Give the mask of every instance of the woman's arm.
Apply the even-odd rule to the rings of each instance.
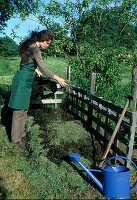
[[[50,78],[53,78],[54,74],[55,73],[53,73],[46,67],[44,62],[42,58],[40,49],[37,47],[36,47],[32,49],[33,51],[33,56],[37,66],[39,67],[39,71],[40,70],[42,74]]]
[[[41,55],[41,51],[36,47],[34,52],[33,53],[36,63],[37,64],[39,68],[43,75],[44,74],[46,76],[55,80],[63,87],[65,87],[67,84],[64,79],[61,78],[57,76],[53,73],[47,68],[46,67]]]

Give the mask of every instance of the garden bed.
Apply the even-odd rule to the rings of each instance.
[[[26,127],[28,140],[27,143],[27,150],[22,158],[19,157],[24,153],[14,148],[13,145],[8,142],[7,138],[5,139],[1,138],[0,146],[2,150],[1,164],[0,168],[3,169],[7,168],[8,175],[5,177],[5,173],[0,173],[0,179],[6,182],[6,187],[2,185],[1,189],[2,199],[5,196],[10,199],[22,199],[20,198],[29,199],[37,198],[48,199],[105,199],[101,191],[90,178],[75,161],[70,159],[69,154],[75,152],[81,153],[81,162],[88,168],[98,168],[103,152],[102,146],[99,141],[95,140],[94,135],[89,133],[83,126],[80,120],[76,120],[73,115],[61,108],[56,109],[47,107],[44,105],[32,105],[29,111],[27,125]],[[11,122],[10,113],[3,112],[5,113],[3,125],[7,127],[5,134],[9,132],[9,127]],[[19,193],[18,192],[18,186],[14,192],[12,187],[7,185],[12,182],[16,182],[25,189]],[[135,199],[137,195],[137,187],[131,190],[130,199]],[[133,160],[137,165],[136,157],[137,155],[136,149],[134,149]],[[15,174],[19,174],[20,180],[16,178],[18,177],[9,174],[14,173],[9,169],[13,169]],[[14,160],[15,152],[17,150],[17,156]],[[8,179],[12,176],[13,181]],[[135,181],[135,174],[133,181]],[[16,180],[14,180],[14,176]]]
[[[81,154],[81,160],[84,165],[88,168],[97,168],[103,154],[100,142],[95,140],[94,136],[87,132],[80,120],[75,120],[73,116],[61,109],[58,109],[44,108],[44,105],[43,108],[30,110],[29,115],[33,116],[35,123],[39,125],[42,130],[40,135],[41,141],[41,145],[43,145],[45,160],[44,166],[45,166],[48,173],[46,175],[47,182],[44,182],[49,185],[49,194],[48,198],[75,199],[103,199],[103,195],[97,186],[93,182],[89,177],[77,164],[77,163],[70,159],[68,155],[73,152],[77,152]],[[135,188],[131,191],[130,198],[131,199],[135,198],[137,194],[137,188]],[[134,151],[134,159],[136,155]],[[133,180],[135,181],[135,175]]]

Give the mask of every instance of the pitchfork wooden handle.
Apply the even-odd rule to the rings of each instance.
[[[120,125],[125,114],[128,106],[129,104],[129,100],[128,98],[125,106],[118,121],[113,133],[109,142],[106,148],[101,161],[99,165],[99,168],[101,168],[104,162],[104,160],[105,160],[108,153],[113,142],[118,130],[119,130],[120,126]]]

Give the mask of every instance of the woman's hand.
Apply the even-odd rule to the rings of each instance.
[[[36,69],[35,70],[35,71],[38,77],[41,77],[42,75],[42,73]]]
[[[65,81],[65,80],[55,75],[54,75],[53,79],[54,79],[62,86],[60,87],[64,87],[68,85]]]

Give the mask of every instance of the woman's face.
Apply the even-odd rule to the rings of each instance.
[[[39,47],[41,47],[43,49],[47,48],[50,44],[52,41],[50,39],[49,41],[37,42]]]

